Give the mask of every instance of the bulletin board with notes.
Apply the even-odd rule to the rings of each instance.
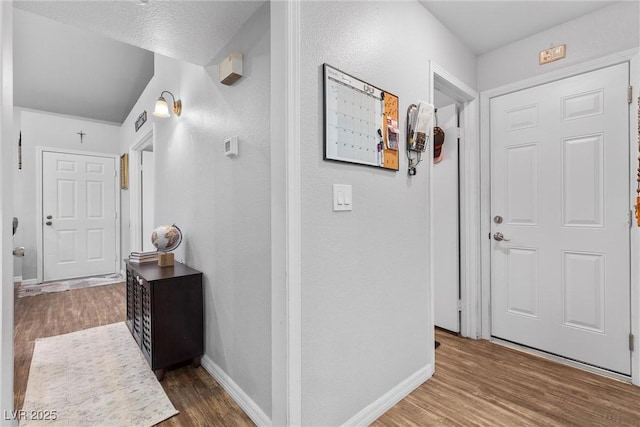
[[[398,97],[371,85],[324,63],[324,118],[325,126],[324,159],[354,163],[399,171],[399,148]]]

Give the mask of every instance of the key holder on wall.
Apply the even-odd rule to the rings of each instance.
[[[406,128],[408,168],[408,174],[413,177],[417,172],[416,166],[422,161],[422,153],[426,150],[429,145],[431,129],[433,121],[434,106],[423,101],[419,101],[418,103],[409,105],[407,112]]]

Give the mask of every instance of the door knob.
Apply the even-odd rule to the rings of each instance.
[[[52,220],[52,216],[51,215],[47,215],[46,219],[50,220],[51,218]]]
[[[49,226],[53,225],[52,224],[52,222],[51,221],[47,221],[45,224]]]
[[[495,232],[493,236],[496,241],[510,241],[510,239],[505,238],[503,234],[500,232]]]

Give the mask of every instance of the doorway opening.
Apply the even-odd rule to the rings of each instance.
[[[457,153],[457,158],[447,176],[450,181],[455,177],[456,184],[447,183],[447,188],[452,188],[445,196],[449,207],[444,210],[456,209],[458,214],[445,212],[439,216],[438,210],[437,179],[440,172],[446,172],[446,168],[439,168],[438,164],[431,164],[431,206],[432,212],[430,226],[432,233],[431,259],[432,271],[431,275],[433,302],[434,324],[438,325],[436,312],[439,319],[443,311],[447,313],[451,326],[442,326],[467,337],[477,338],[480,332],[478,318],[479,309],[478,300],[478,283],[480,276],[480,262],[475,254],[479,253],[480,245],[479,235],[472,230],[479,228],[479,179],[478,96],[477,92],[436,64],[430,61],[430,73],[432,93],[431,103],[439,105],[439,118],[445,121],[444,115],[450,108],[451,134],[453,143],[447,149],[446,142],[444,146],[446,159],[448,149],[452,154],[453,159]],[[444,242],[441,247],[447,247],[449,252],[454,251],[454,259],[449,261],[449,280],[439,280],[439,240]],[[440,236],[437,230],[443,217],[449,215],[453,217],[446,220],[455,236],[444,234]]]
[[[436,90],[434,96],[435,118],[434,125],[442,129],[444,136],[444,144],[433,153],[433,200],[432,210],[434,217],[435,227],[433,231],[434,249],[434,274],[435,326],[456,333],[460,333],[460,313],[459,309],[460,293],[460,264],[459,161],[459,105],[455,100]]]
[[[131,213],[130,217],[131,237],[130,245],[131,251],[151,251],[156,249],[151,244],[151,234],[155,226],[154,219],[155,189],[154,183],[155,179],[153,129],[151,129],[130,149],[130,207]]]

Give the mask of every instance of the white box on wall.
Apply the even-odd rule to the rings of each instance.
[[[242,53],[235,52],[228,55],[220,64],[219,68],[220,82],[226,85],[231,85],[238,80],[242,76],[243,68],[243,57]]]
[[[225,138],[224,145],[224,150],[225,156],[230,157],[237,157],[239,153],[238,152],[238,138],[237,136],[233,136],[226,139]]]

